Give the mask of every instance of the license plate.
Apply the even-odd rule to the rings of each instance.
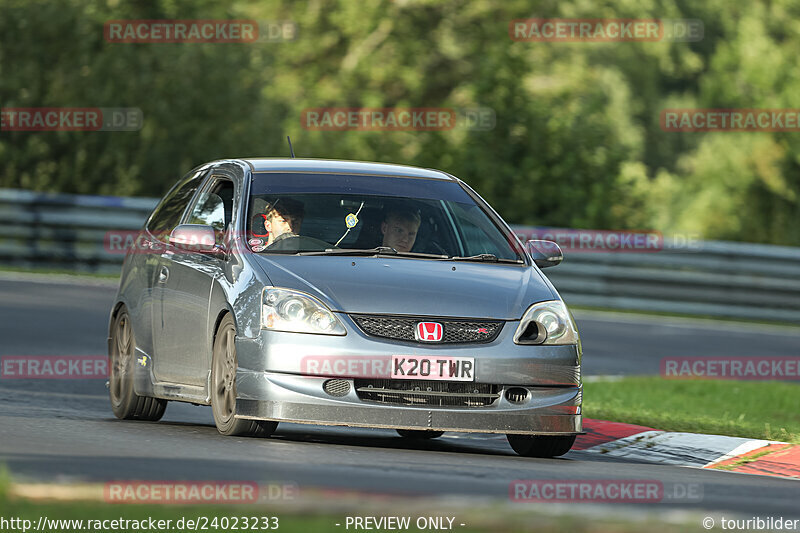
[[[392,355],[391,379],[414,379],[460,381],[475,381],[475,368],[474,357],[451,357],[445,356],[439,357]]]

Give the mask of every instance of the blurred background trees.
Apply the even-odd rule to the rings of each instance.
[[[665,107],[732,108],[800,108],[800,1],[754,0],[749,2],[672,0],[556,0],[356,1],[238,1],[226,5],[210,0],[60,0],[0,0],[0,106],[5,107],[140,107],[145,124],[139,132],[0,132],[0,187],[93,194],[159,196],[192,166],[215,158],[288,155],[285,136],[291,134],[297,156],[383,161],[439,168],[465,179],[513,224],[692,232],[708,238],[800,245],[800,133],[673,133],[661,131],[658,114]],[[508,35],[509,20],[529,17],[702,19],[706,37],[700,42],[540,43],[513,42]],[[103,24],[111,19],[228,19],[293,20],[299,28],[296,41],[244,44],[118,44],[104,41]],[[492,131],[455,130],[438,132],[307,131],[299,121],[304,108],[325,107],[492,107],[497,123]]]

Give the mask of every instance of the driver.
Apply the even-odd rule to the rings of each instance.
[[[275,200],[275,202],[267,209],[265,216],[264,225],[268,235],[266,246],[270,246],[276,242],[291,237],[298,237],[304,214],[304,207],[301,202],[288,198]]]
[[[383,223],[381,225],[381,232],[383,235],[383,240],[382,245],[393,248],[399,252],[410,252],[414,245],[421,222],[421,217],[418,211],[410,209],[391,209],[386,212]]]

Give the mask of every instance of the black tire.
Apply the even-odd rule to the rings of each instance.
[[[574,444],[576,437],[575,435],[567,436],[547,436],[529,435],[507,434],[507,439],[513,450],[521,456],[542,458],[557,457],[566,454]]]
[[[212,410],[216,426],[220,434],[228,436],[240,436],[267,437],[273,433],[277,427],[278,422],[241,419],[235,418],[236,412],[236,371],[238,367],[234,340],[236,333],[235,323],[229,313],[222,320],[218,328],[213,347],[211,382],[212,389],[211,394]]]
[[[134,390],[133,377],[136,346],[130,319],[127,309],[123,306],[118,312],[113,323],[111,334],[111,343],[109,357],[109,393],[112,411],[118,418],[128,420],[136,420],[157,421],[161,419],[164,413],[168,402],[165,400],[137,395]]]
[[[437,438],[443,435],[445,433],[442,431],[420,430],[415,430],[397,429],[396,431],[400,436],[411,439],[426,440]]]

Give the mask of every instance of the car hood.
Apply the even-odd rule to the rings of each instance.
[[[255,255],[256,261],[265,272],[273,286],[295,289],[309,293],[323,301],[334,311],[351,313],[492,318],[510,320],[520,319],[525,310],[533,303],[557,298],[535,267],[509,265],[377,257],[331,256],[305,256]]]

